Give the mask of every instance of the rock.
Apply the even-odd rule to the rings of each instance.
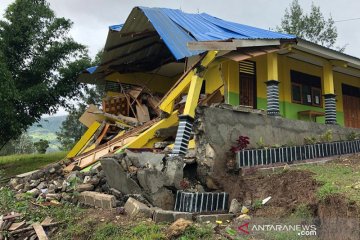
[[[157,223],[162,222],[173,222],[179,219],[181,219],[192,220],[193,215],[192,213],[184,212],[171,211],[167,210],[159,209],[154,209],[153,220],[153,221]]]
[[[24,190],[24,191],[28,191],[28,190],[32,189],[32,188],[29,183],[25,183]]]
[[[81,192],[86,191],[90,191],[94,189],[94,186],[91,184],[81,184],[77,186],[76,187],[76,191]]]
[[[41,182],[41,184],[40,182],[38,186],[37,184],[37,187],[39,190],[47,188],[47,183],[45,182]]]
[[[98,177],[95,176],[91,177],[91,179],[87,182],[95,186],[99,184],[100,181]]]
[[[55,185],[53,184],[49,184],[48,188],[48,192],[51,193],[55,193],[56,188],[57,189]]]
[[[73,171],[66,177],[66,181],[70,182],[75,181],[81,181],[81,173],[78,171]]]
[[[188,227],[193,223],[193,221],[182,219],[184,218],[181,218],[177,220],[172,224],[170,226],[167,230],[166,233],[167,238],[170,239],[174,238],[181,235],[186,229]]]
[[[205,191],[204,187],[200,184],[197,184],[195,187],[196,192],[202,193],[206,192]]]
[[[129,150],[125,150],[126,153],[129,160],[131,161],[132,165],[136,166],[138,168],[142,168],[146,167],[150,168],[154,168],[160,171],[163,169],[163,160],[165,156],[165,154],[146,152],[136,153]]]
[[[175,199],[174,194],[169,190],[164,187],[162,188],[160,188],[157,192],[153,193],[150,194],[149,199],[151,203],[155,206],[166,210],[170,210],[174,209]]]
[[[124,197],[124,196],[121,192],[116,189],[112,188],[110,188],[110,191],[112,195],[113,195],[118,199],[120,199]]]
[[[46,200],[50,201],[51,200],[58,200],[58,201],[61,199],[61,195],[59,194],[48,193],[47,195],[46,193]]]
[[[30,187],[33,188],[37,187],[40,183],[40,180],[36,179],[37,180],[30,180]]]
[[[61,191],[63,192],[67,191],[66,190],[70,185],[71,184],[66,181],[63,181],[62,186],[62,187]]]
[[[153,193],[157,192],[159,189],[163,187],[165,180],[166,182],[165,176],[163,173],[154,169],[140,169],[137,174],[137,178],[140,184],[140,185],[146,192]]]
[[[89,183],[89,182],[91,178],[90,176],[85,176],[83,182],[84,184]]]
[[[20,184],[20,182],[18,178],[11,178],[9,182],[10,186],[13,188],[18,185]]]
[[[18,191],[19,190],[24,189],[25,185],[26,184],[19,184],[15,186],[14,189]]]
[[[57,190],[61,190],[62,188],[62,182],[58,181],[53,181],[53,183],[55,187]]]
[[[63,200],[67,201],[71,201],[72,198],[70,194],[66,193],[61,193],[61,196]]]
[[[143,203],[138,201],[135,199],[130,197],[126,202],[124,208],[128,215],[132,218],[136,218],[140,217],[151,218],[152,214],[152,210],[147,206]]]
[[[142,191],[138,184],[132,179],[127,174],[116,160],[111,158],[104,158],[100,160],[105,173],[108,185],[112,188],[114,188],[125,194],[137,194],[142,192]]]
[[[36,188],[34,188],[26,192],[29,194],[33,196],[34,197],[38,197],[40,193],[40,190]]]
[[[180,183],[183,178],[183,170],[184,164],[181,158],[179,157],[168,157],[166,161],[166,167],[164,172],[166,177],[166,181],[164,182],[164,186],[173,187],[178,188],[176,189],[181,189]]]
[[[52,167],[48,169],[48,171],[51,175],[52,174],[56,172],[56,169],[53,167]]]
[[[233,213],[236,214],[241,211],[242,207],[242,206],[238,201],[237,199],[232,199],[229,210],[229,213]]]
[[[154,148],[158,149],[162,149],[166,147],[171,144],[172,144],[172,142],[166,141],[162,142],[157,142],[154,144]]]

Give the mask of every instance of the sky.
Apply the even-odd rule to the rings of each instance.
[[[161,7],[179,9],[190,13],[205,12],[211,15],[227,20],[266,29],[274,28],[279,25],[285,10],[291,2],[290,0],[221,0],[217,1],[205,0],[103,0],[49,0],[51,8],[55,11],[56,15],[71,19],[74,24],[70,33],[76,41],[88,46],[90,55],[93,56],[104,46],[108,31],[108,26],[118,24],[124,22],[134,6]],[[336,23],[338,34],[338,41],[336,45],[341,47],[346,45],[345,53],[360,58],[360,33],[359,29],[360,19],[360,1],[356,0],[328,1],[330,0],[298,0],[305,11],[309,11],[312,3],[319,6],[325,17],[332,16],[335,21],[341,21]],[[5,9],[14,0],[0,0],[0,15],[2,16]],[[358,18],[357,20],[349,21],[342,21],[348,19],[353,19]],[[62,109],[59,114],[64,114]]]

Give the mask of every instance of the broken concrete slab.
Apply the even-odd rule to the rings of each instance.
[[[150,201],[154,206],[159,207],[166,210],[170,210],[174,209],[175,199],[175,197],[173,193],[168,189],[164,187],[162,187],[156,192],[149,195],[151,196],[148,197]]]
[[[234,214],[212,214],[210,215],[200,215],[196,216],[196,221],[201,223],[209,221],[211,222],[222,221],[227,221],[227,220],[231,221],[235,216]]]
[[[76,187],[76,191],[80,192],[89,191],[93,190],[94,188],[95,187],[91,184],[85,183],[87,184],[81,184],[77,186]]]
[[[153,168],[159,171],[160,171],[164,168],[163,159],[165,158],[165,154],[160,153],[146,152],[137,153],[129,150],[125,150],[127,157],[132,163],[135,166],[139,168],[143,168],[145,167],[149,168]]]
[[[180,183],[183,178],[183,173],[184,163],[181,157],[168,157],[166,160],[166,167],[164,172],[167,178],[166,179],[166,183],[165,181],[164,186],[168,186],[177,188],[178,189],[182,189],[182,186],[181,188]]]
[[[85,191],[81,193],[80,194],[78,198],[79,202],[80,202],[87,205],[101,208],[106,209],[111,209],[115,207],[116,207],[116,200],[115,196],[107,194],[90,191]]]
[[[143,203],[138,201],[135,199],[131,197],[129,197],[125,204],[124,208],[127,213],[132,218],[136,218],[140,217],[151,218],[153,213],[153,210],[152,210],[147,206]]]
[[[137,178],[139,182],[141,187],[147,192],[152,193],[159,191],[159,189],[163,187],[165,180],[166,182],[165,176],[163,173],[157,170],[153,169],[142,169],[137,172]]]
[[[160,209],[156,209],[154,212],[153,217],[153,221],[157,223],[162,222],[173,222],[181,218],[188,220],[192,220],[193,216],[193,214],[192,213],[184,212],[179,212],[167,210]]]
[[[102,158],[100,161],[104,170],[106,177],[108,185],[112,188],[114,188],[125,194],[137,194],[142,192],[142,191],[138,184],[132,179],[127,174],[116,160],[112,158]]]

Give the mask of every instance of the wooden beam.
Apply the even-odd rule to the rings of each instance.
[[[236,46],[233,41],[228,42],[210,41],[207,42],[203,41],[204,42],[188,42],[188,44],[187,45],[190,50],[201,50],[205,51],[214,50],[236,50]]]
[[[201,50],[205,51],[214,50],[236,50],[239,48],[249,47],[270,46],[280,46],[280,40],[274,39],[252,39],[254,40],[246,39],[234,39],[231,41],[209,41],[189,42],[187,45],[190,50]]]

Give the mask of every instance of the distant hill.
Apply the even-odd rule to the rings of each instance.
[[[60,127],[62,123],[66,118],[66,114],[65,116],[56,116],[44,118],[41,119],[40,122],[36,123],[29,128],[27,132],[33,139],[34,143],[35,142],[41,139],[48,140],[50,143],[50,147],[48,148],[48,152],[57,151],[59,150],[58,145],[59,147],[59,143],[56,138],[56,132],[60,131]]]

